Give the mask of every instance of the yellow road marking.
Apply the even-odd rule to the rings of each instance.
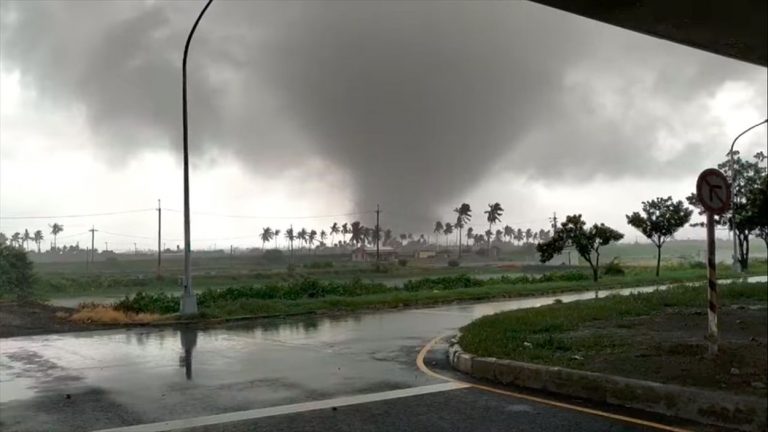
[[[624,422],[670,432],[690,432],[689,430],[670,426],[631,417],[624,416],[589,408],[583,407],[561,402],[499,389],[492,387],[459,380],[436,373],[425,366],[424,361],[427,352],[431,350],[435,343],[439,340],[450,335],[443,335],[435,338],[425,345],[418,354],[416,362],[419,369],[426,374],[436,378],[465,384],[475,388],[531,401],[556,407],[580,412],[612,419]]]

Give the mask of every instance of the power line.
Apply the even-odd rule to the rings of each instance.
[[[0,219],[12,220],[27,219],[52,219],[75,218],[87,217],[108,216],[153,211],[156,209],[135,209],[137,210],[132,210],[109,212],[102,213],[84,214],[63,215],[47,216],[0,216]]]
[[[253,215],[240,215],[224,214],[205,212],[192,212],[193,215],[216,217],[252,219],[285,219],[289,220],[296,219],[315,219],[350,216],[356,216],[370,214],[374,214],[376,211],[366,211],[362,212],[358,212],[341,214],[307,216],[275,216]],[[178,213],[183,213],[180,210],[167,208],[163,208],[163,210]]]

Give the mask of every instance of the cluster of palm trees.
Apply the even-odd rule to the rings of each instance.
[[[44,239],[43,231],[38,229],[32,233],[30,233],[29,229],[25,229],[23,233],[19,232],[14,232],[10,237],[10,238],[3,233],[0,233],[0,245],[8,244],[13,247],[18,247],[29,251],[29,245],[30,241],[35,243],[37,247],[37,252],[41,253],[41,244]],[[49,226],[51,229],[50,233],[54,236],[53,244],[53,248],[56,249],[56,239],[59,233],[63,231],[63,225],[55,223]]]
[[[494,231],[493,226],[500,223],[504,210],[500,203],[496,202],[488,205],[488,210],[484,211],[489,228],[483,233],[476,233],[473,227],[468,227],[466,231],[467,245],[470,241],[475,245],[485,245],[490,247],[493,242],[502,243],[535,243],[539,241],[547,241],[550,237],[550,231],[544,230],[535,231],[529,228],[525,230],[521,228],[515,229],[508,225]],[[433,231],[437,236],[444,235],[447,239],[456,229],[460,257],[461,249],[462,230],[468,224],[472,217],[470,204],[463,203],[452,211],[457,214],[455,223],[436,221]]]
[[[397,247],[408,244],[425,245],[429,243],[425,235],[421,234],[417,237],[412,233],[401,233],[396,236],[392,230],[365,226],[359,220],[349,223],[332,222],[327,231],[302,228],[297,231],[291,226],[283,231],[269,227],[263,228],[260,237],[263,249],[272,241],[277,248],[281,233],[288,242],[288,246],[292,251],[296,242],[300,248],[312,249],[318,247],[345,247],[374,246],[378,240],[381,246]],[[445,237],[445,246],[448,246],[449,238],[456,231],[460,257],[462,252],[462,238],[466,238],[466,245],[481,245],[489,247],[494,243],[522,244],[546,241],[550,238],[550,231],[514,228],[508,225],[494,231],[494,226],[500,223],[504,210],[499,202],[488,204],[488,210],[484,211],[488,228],[485,232],[477,233],[474,228],[468,226],[472,218],[472,210],[470,204],[462,203],[453,210],[456,216],[455,222],[436,222],[433,231],[436,236],[434,243],[440,245],[439,236]]]

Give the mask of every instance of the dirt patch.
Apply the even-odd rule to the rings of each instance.
[[[579,331],[569,333],[564,336],[576,339],[585,337],[616,341],[613,349],[585,355],[571,366],[586,370],[665,383],[706,388],[765,397],[768,378],[768,311],[764,305],[741,305],[724,308],[719,311],[720,342],[718,356],[708,357],[708,343],[705,337],[707,325],[707,316],[704,310],[679,308],[665,310],[662,314],[612,321],[598,321],[582,326]]]
[[[70,308],[51,306],[46,304],[34,302],[0,302],[0,338],[65,332],[95,330],[103,327],[93,324],[72,322],[67,319],[75,310]]]

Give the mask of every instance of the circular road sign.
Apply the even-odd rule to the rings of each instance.
[[[710,168],[704,170],[698,177],[696,185],[697,198],[707,212],[717,215],[722,214],[729,210],[731,205],[731,187],[725,175],[720,171],[714,168]]]

